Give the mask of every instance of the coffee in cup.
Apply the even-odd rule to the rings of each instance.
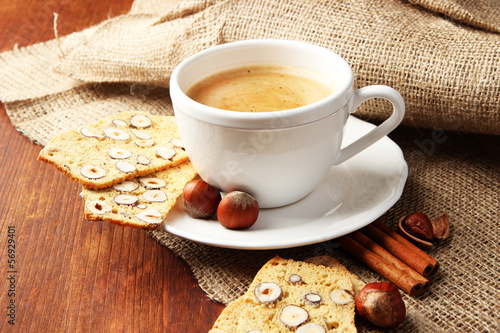
[[[216,73],[195,83],[185,94],[195,101],[208,106],[224,110],[248,112],[265,112],[285,110],[297,108],[316,102],[332,94],[335,89],[335,83],[321,74],[297,67],[289,67],[274,65],[256,65],[231,69]]]

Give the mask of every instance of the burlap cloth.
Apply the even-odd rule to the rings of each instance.
[[[429,292],[418,298],[404,297],[408,310],[408,318],[398,331],[405,332],[499,332],[499,227],[500,67],[500,5],[499,1],[445,0],[384,1],[366,0],[356,1],[260,0],[218,1],[136,0],[129,14],[110,19],[96,26],[74,34],[0,55],[0,97],[14,126],[35,142],[43,145],[55,134],[117,112],[141,110],[164,115],[173,114],[168,94],[168,79],[173,68],[187,56],[212,45],[249,38],[276,38],[301,40],[328,47],[348,60],[354,69],[356,87],[374,84],[386,84],[400,91],[406,102],[408,112],[402,125],[389,136],[402,148],[409,166],[409,177],[401,199],[380,219],[394,227],[400,215],[422,210],[432,217],[447,211],[451,220],[451,237],[430,251],[442,266]],[[341,252],[333,241],[291,249],[258,251],[228,250],[195,243],[156,230],[150,235],[188,262],[200,284],[211,299],[227,304],[245,291],[253,276],[262,264],[276,254],[297,259],[323,254],[333,255],[367,282],[382,279]],[[375,100],[365,104],[357,113],[357,117],[377,123],[391,112],[388,103]],[[362,332],[375,330],[360,323],[359,328]]]

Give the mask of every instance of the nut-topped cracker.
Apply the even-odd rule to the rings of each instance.
[[[279,257],[275,257],[265,264],[256,275],[247,292],[223,310],[210,332],[216,333],[227,332],[322,332],[357,332],[354,321],[355,307],[353,289],[353,276],[339,263],[332,259],[326,267],[321,259],[321,266],[301,261],[286,260]]]
[[[117,114],[103,119],[80,129],[80,131],[72,130],[58,135],[48,142],[39,154],[38,159],[53,165],[60,171],[72,179],[77,181],[87,188],[98,189],[109,187],[124,181],[160,171],[187,161],[188,157],[184,149],[179,135],[175,117],[171,116],[159,116],[138,112],[128,112]]]
[[[97,190],[83,189],[82,195],[85,199],[85,216],[88,220],[99,221],[109,221],[110,223],[142,229],[155,229],[163,220],[175,204],[178,197],[182,194],[185,184],[192,180],[197,174],[190,161],[184,163],[153,174],[126,181],[109,188]]]

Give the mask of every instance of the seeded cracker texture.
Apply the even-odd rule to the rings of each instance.
[[[102,189],[130,179],[160,171],[187,161],[188,157],[181,144],[175,117],[171,116],[157,116],[146,113],[136,112],[126,112],[111,116],[89,125],[77,131],[73,130],[58,135],[48,142],[39,154],[38,159],[54,166],[65,175],[78,182],[87,188],[96,189]],[[94,179],[88,176],[88,172],[95,172],[96,170],[104,176],[96,174]],[[173,152],[173,156],[165,156],[164,151]],[[134,126],[132,119],[138,119],[142,122],[134,122],[139,126]],[[89,168],[89,171],[82,174],[82,168]],[[118,150],[121,156],[111,153]]]
[[[353,282],[363,284],[356,276],[352,274],[333,258],[327,260],[323,257],[318,265],[302,261],[296,261],[289,259],[284,259],[277,256],[265,264],[256,275],[247,292],[225,308],[212,327],[210,333],[281,332],[296,332],[300,327],[310,323],[315,323],[323,327],[325,332],[357,332],[355,324],[355,305],[354,301],[341,305],[334,303],[330,297],[331,292],[337,289],[347,290],[353,293]],[[309,319],[297,328],[288,328],[279,319],[281,310],[288,304],[298,305],[307,311],[309,315]],[[255,287],[261,282],[273,282],[280,286],[282,293],[278,300],[269,304],[262,304],[254,294]],[[304,301],[303,295],[312,292],[317,293],[322,297],[319,305],[310,304]],[[297,274],[301,276],[303,282],[294,284],[288,281],[291,274]]]
[[[172,167],[166,170],[126,182],[135,184],[135,189],[131,191],[126,191],[120,190],[122,183],[109,188],[99,190],[83,189],[82,194],[85,200],[85,216],[87,220],[94,221],[107,221],[113,224],[141,229],[153,230],[157,227],[176,203],[177,199],[181,196],[185,185],[191,180],[195,178],[197,174],[192,164],[188,161],[180,165]],[[136,201],[132,204],[119,204],[116,198],[121,195],[125,195],[134,198]],[[164,180],[159,187],[151,188],[145,181],[152,181],[157,184],[161,182],[157,180]],[[145,193],[153,193],[155,198],[159,198],[158,201],[151,201]],[[143,214],[147,214],[153,212],[154,218],[144,219]],[[100,211],[95,209],[96,205],[102,209]]]

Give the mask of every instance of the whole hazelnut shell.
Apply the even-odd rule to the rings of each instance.
[[[373,282],[365,285],[356,298],[356,309],[359,315],[375,326],[387,328],[394,328],[400,325],[406,317],[406,307],[398,288],[393,284],[389,282]]]
[[[217,211],[217,217],[221,225],[229,229],[243,229],[251,227],[257,220],[259,213],[259,205],[255,198],[247,193],[239,191],[232,191],[225,195],[219,204]]]
[[[196,179],[198,180],[193,180],[187,183],[183,191],[182,197],[184,205],[189,215],[194,218],[208,218],[215,215],[218,205],[221,200],[221,195],[219,190],[202,180]]]

